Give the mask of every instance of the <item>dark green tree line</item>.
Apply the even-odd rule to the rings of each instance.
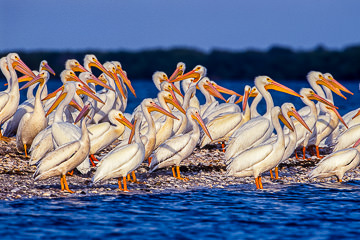
[[[258,75],[268,75],[275,79],[304,79],[307,73],[311,70],[317,70],[323,72],[331,72],[337,79],[346,80],[360,80],[360,46],[354,46],[348,47],[342,50],[329,50],[322,47],[317,47],[316,49],[304,51],[295,51],[289,48],[275,46],[266,51],[249,50],[243,51],[229,51],[216,49],[209,52],[205,52],[194,49],[184,48],[177,48],[166,50],[161,49],[147,50],[135,52],[131,51],[114,51],[110,52],[100,51],[79,51],[75,52],[41,51],[26,52],[18,51],[22,59],[33,69],[37,69],[41,60],[46,59],[58,75],[64,68],[65,61],[71,58],[75,58],[82,64],[85,54],[92,53],[96,55],[101,62],[116,60],[120,61],[127,72],[130,79],[146,79],[150,78],[154,72],[159,70],[170,74],[175,68],[177,62],[181,61],[185,63],[188,71],[198,64],[203,65],[208,68],[208,77],[215,79],[251,79]],[[0,56],[5,56],[9,52],[1,52]]]

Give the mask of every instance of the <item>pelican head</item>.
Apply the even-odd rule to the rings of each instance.
[[[186,114],[186,112],[181,106],[174,95],[172,93],[165,91],[160,91],[157,96],[159,100],[160,101],[164,100],[167,103],[169,103],[175,107],[180,111],[185,114]]]
[[[198,65],[194,67],[194,69],[185,74],[182,75],[170,81],[173,82],[174,82],[190,78],[192,79],[192,82],[196,83],[207,74],[207,70],[204,66],[200,65]]]
[[[324,73],[326,74],[323,74],[324,78],[330,82],[334,87],[339,89],[340,90],[344,91],[352,95],[354,94],[344,86],[337,81],[336,81],[332,75],[333,74],[328,73]]]
[[[191,117],[192,118],[196,121],[197,121],[200,126],[204,131],[207,136],[211,139],[211,141],[213,140],[207,128],[200,115],[200,111],[197,109],[193,107],[191,107],[187,109],[187,114],[186,112],[187,117]]]
[[[65,64],[65,69],[67,69],[71,70],[75,72],[87,72],[87,70],[75,59],[68,59]]]
[[[104,68],[106,69],[108,76],[112,78],[114,81],[120,93],[123,97],[124,98],[126,98],[126,93],[125,95],[124,90],[119,78],[116,72],[116,66],[111,62],[107,62],[104,64]]]
[[[46,82],[50,77],[50,73],[46,70],[41,70],[37,76],[31,80],[26,83],[25,85],[20,88],[20,90],[22,90],[38,82],[40,82],[40,86],[44,85]]]
[[[180,61],[177,65],[176,69],[175,70],[169,79],[169,81],[170,81],[177,78],[178,77],[183,75],[185,71],[185,63],[181,62]]]
[[[338,95],[346,99],[346,98],[340,91],[337,87],[334,87],[334,85],[326,79],[325,78],[321,72],[315,71],[311,71],[307,74],[307,78],[309,83],[314,90],[321,85],[325,86],[326,87]]]
[[[310,99],[308,100],[313,100],[318,101],[327,105],[330,107],[337,108],[337,107],[332,104],[334,103],[332,103],[318,95],[319,94],[316,94],[314,90],[310,88],[302,88],[300,91],[300,95],[301,95],[305,98]]]
[[[16,70],[24,74],[24,75],[28,75],[33,77],[37,77],[35,75],[27,65],[22,61],[17,53],[9,53],[7,56],[7,61],[9,65],[10,63],[12,67]]]
[[[152,75],[152,79],[154,84],[159,91],[161,91],[161,90],[160,86],[162,82],[167,81],[168,81],[168,77],[166,73],[161,71],[157,71]]]
[[[267,76],[259,76],[255,78],[255,85],[258,86],[264,86],[264,87],[267,91],[270,89],[272,89],[278,91],[287,93],[291,95],[297,96],[302,98],[303,97],[291,89],[275,81],[269,77]]]
[[[114,89],[113,89],[105,83],[99,79],[93,74],[89,72],[81,72],[79,75],[79,79],[80,79],[84,82],[88,83],[92,83],[108,89],[114,91]]]
[[[109,115],[114,117],[115,121],[116,120],[125,126],[126,126],[130,129],[131,129],[133,128],[133,124],[127,119],[121,111],[113,109],[113,110],[110,111]]]
[[[291,103],[287,103],[289,102],[285,103],[281,106],[282,113],[284,117],[286,114],[289,118],[292,116],[300,122],[308,131],[312,133],[311,129],[310,129],[306,123],[296,110],[294,105]],[[293,131],[294,131],[293,127],[289,124],[289,121],[287,120],[282,122],[290,129]],[[289,127],[288,125],[290,125],[290,128]]]
[[[209,92],[212,96],[219,98],[225,101],[226,103],[226,100],[221,94],[213,85],[208,77],[203,77],[197,84],[197,85],[200,89],[201,86],[203,86],[205,90]]]
[[[55,76],[56,75],[53,69],[49,66],[47,61],[46,60],[42,60],[40,64],[40,71],[43,70],[45,70],[49,72]]]
[[[120,62],[118,61],[113,61],[111,62],[115,65],[116,71],[116,72],[121,78],[128,87],[134,96],[136,97],[136,94],[134,89],[131,84],[131,82],[128,78],[126,73],[122,68],[122,66]]]
[[[167,91],[169,92],[175,97],[174,91],[175,92],[181,96],[182,97],[184,97],[178,88],[176,88],[176,86],[172,83],[165,81],[161,83],[160,87],[162,91]]]
[[[178,118],[171,113],[164,109],[153,101],[152,99],[148,98],[146,99],[144,99],[141,104],[142,111],[143,111],[147,110],[150,114],[152,111],[156,111],[173,118],[178,120]]]
[[[99,61],[94,54],[86,54],[84,58],[84,65],[85,69],[87,66],[90,70],[91,67],[99,68],[98,69],[107,74],[108,74],[107,70],[104,67]]]

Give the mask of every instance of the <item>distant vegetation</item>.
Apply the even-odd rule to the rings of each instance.
[[[103,64],[105,61],[116,60],[120,61],[127,72],[130,79],[149,79],[155,71],[163,71],[169,74],[175,69],[177,62],[181,61],[185,63],[188,71],[198,64],[204,65],[208,70],[208,76],[213,79],[252,79],[258,75],[267,75],[275,79],[305,79],[306,74],[311,70],[315,70],[332,73],[335,78],[341,80],[360,80],[360,45],[348,47],[342,50],[329,50],[322,47],[318,47],[314,50],[302,51],[295,51],[289,48],[281,47],[273,47],[267,51],[248,50],[244,51],[235,51],[215,50],[208,52],[203,52],[198,50],[183,48],[164,50],[159,49],[134,52],[128,51],[114,51],[110,52],[96,51],[60,52],[44,52],[40,51],[32,52],[18,52],[21,58],[33,69],[37,69],[41,60],[46,59],[58,75],[64,68],[64,64],[67,59],[74,58],[82,62],[85,54],[90,53],[94,53]],[[1,52],[0,56],[4,56],[8,52]]]

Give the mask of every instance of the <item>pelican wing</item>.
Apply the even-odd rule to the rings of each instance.
[[[360,137],[360,124],[359,124],[351,127],[344,132],[337,138],[336,142],[337,142],[335,146],[333,151],[336,151],[350,147],[355,144],[355,143]]]
[[[262,117],[258,117],[247,122],[235,131],[233,135],[229,138],[229,142],[226,150],[225,157],[227,160],[235,156],[245,150],[251,147],[261,144],[265,140],[271,136],[272,130],[272,125],[270,121],[266,118]]]
[[[333,153],[329,155],[324,158],[317,164],[316,168],[313,169],[309,175],[312,178],[316,177],[325,173],[329,173],[334,171],[340,168],[350,164],[358,153],[359,152],[355,149],[351,148],[347,149],[344,149]]]
[[[75,141],[63,145],[59,147],[53,151],[45,155],[46,156],[42,159],[41,159],[34,176],[36,176],[46,171],[56,167],[57,166],[66,161],[70,158],[77,152],[80,147],[80,143],[79,141]]]
[[[151,165],[155,164],[157,162],[162,162],[172,157],[182,150],[191,141],[191,137],[190,134],[180,134],[182,135],[175,136],[167,140],[156,149],[153,155],[153,161],[152,159]]]
[[[119,177],[120,176],[116,176],[119,171],[121,171],[125,164],[126,164],[131,161],[135,157],[139,150],[139,144],[133,143],[135,144],[130,144],[116,148],[111,151],[106,155],[102,158],[98,165],[96,172],[93,178],[93,181],[96,182],[107,179],[115,177]]]
[[[233,172],[239,172],[249,168],[262,161],[273,151],[273,145],[271,144],[266,144],[268,145],[263,145],[247,150],[235,157],[229,165],[228,168],[233,170]]]
[[[240,113],[225,113],[219,115],[212,120],[206,124],[206,126],[213,140],[214,141],[211,141],[209,137],[206,134],[202,133],[203,135],[202,137],[200,146],[202,147],[211,142],[216,142],[218,140],[224,137],[240,123],[242,119],[242,114]]]
[[[102,135],[109,130],[111,125],[110,124],[109,122],[102,122],[104,123],[95,124],[91,124],[91,125],[87,127],[90,134],[89,136],[91,140],[98,137]]]

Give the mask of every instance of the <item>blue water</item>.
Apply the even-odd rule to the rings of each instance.
[[[356,180],[343,183],[288,185],[277,184],[269,186],[264,190],[254,190],[253,186],[245,185],[230,186],[224,189],[203,189],[180,192],[169,192],[154,194],[142,194],[134,193],[105,196],[75,198],[71,197],[56,199],[36,199],[8,201],[0,201],[0,239],[7,239],[195,239],[358,239],[360,235],[360,182]],[[156,90],[150,79],[132,82],[139,98],[129,95],[128,113],[145,97],[155,97]],[[359,107],[358,82],[344,82],[345,86],[355,92],[354,96],[347,95],[348,101],[335,96],[335,105],[340,107],[339,111],[342,115],[348,111]],[[286,101],[294,102],[297,108],[303,106],[302,102],[296,97],[272,91],[275,100],[275,104],[279,105]],[[253,81],[232,82],[222,80],[217,83],[241,93],[245,84],[252,84]],[[301,87],[308,87],[307,82],[290,81],[283,84],[298,92]],[[50,91],[59,87],[59,82],[50,82]],[[259,112],[264,111],[264,107],[259,106]]]
[[[0,233],[1,239],[130,239],[357,239],[360,235],[360,188],[358,180],[342,184],[304,185],[294,185],[280,186],[264,190],[249,190],[247,186],[232,186],[226,189],[207,189],[173,193],[151,194],[122,194],[111,196],[53,199],[22,200],[10,202],[0,201]]]

